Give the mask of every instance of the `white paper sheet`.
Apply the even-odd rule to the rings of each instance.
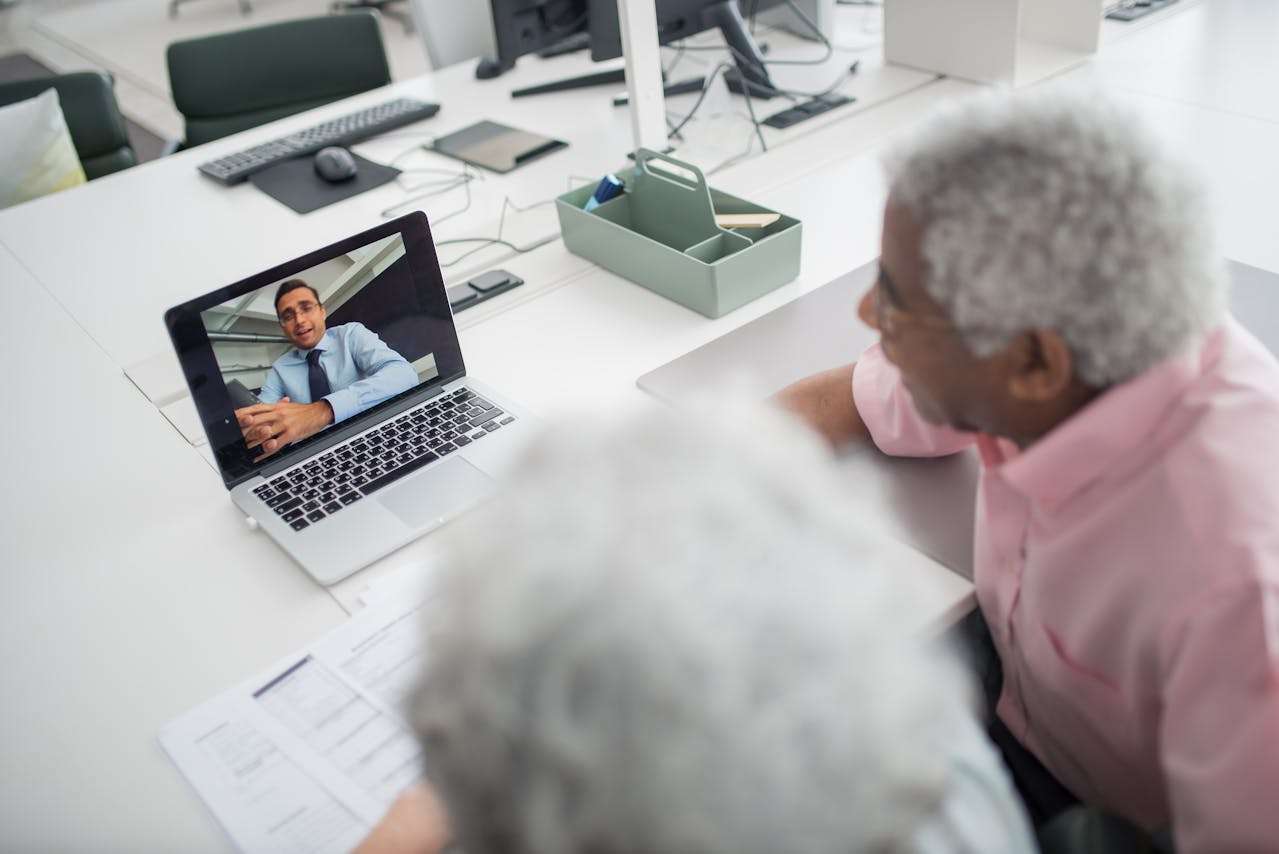
[[[422,775],[420,746],[406,721],[409,698],[422,666],[422,603],[402,600],[379,602],[300,653],[166,725],[159,734],[162,745],[236,843],[245,852],[346,852],[362,839],[400,793]]]

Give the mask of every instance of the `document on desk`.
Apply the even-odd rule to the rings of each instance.
[[[239,847],[246,852],[346,852],[363,839],[397,796],[422,775],[420,748],[406,718],[411,694],[422,666],[422,603],[400,600],[369,607],[306,650],[169,723],[159,734],[162,745]]]

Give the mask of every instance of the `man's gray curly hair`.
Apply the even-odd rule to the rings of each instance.
[[[565,424],[540,439],[504,494],[446,531],[449,557],[436,589],[426,677],[415,703],[415,722],[425,745],[427,774],[448,808],[461,849],[492,854],[819,854],[916,850],[911,841],[918,826],[939,811],[948,783],[948,752],[969,718],[967,686],[949,661],[927,657],[896,619],[910,608],[883,573],[816,438],[777,415],[750,417],[724,413],[701,427],[656,414],[617,424]]]
[[[1074,87],[1053,86],[1027,93],[982,95],[937,115],[886,157],[890,201],[902,205],[922,228],[926,291],[946,309],[970,348],[979,356],[991,355],[1020,331],[1042,327],[1057,330],[1071,349],[1079,379],[1100,388],[1129,379],[1178,351],[1223,317],[1224,266],[1216,248],[1207,206],[1197,185],[1131,113],[1101,93]]]

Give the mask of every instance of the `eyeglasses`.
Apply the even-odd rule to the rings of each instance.
[[[896,305],[892,294],[896,291],[887,275],[881,268],[871,291],[875,325],[884,338],[896,336],[901,330],[916,326],[930,326],[936,328],[953,328],[954,324],[946,317],[935,314],[914,314]]]
[[[895,295],[900,292],[882,268],[869,293],[875,328],[880,332],[880,345],[886,356],[892,361],[899,352],[899,341],[912,329],[926,329],[947,332],[965,349],[969,349],[965,337],[970,333],[980,331],[992,331],[998,333],[1002,327],[994,324],[980,324],[966,323],[961,326],[945,316],[937,313],[914,313],[899,306],[899,299]]]
[[[296,307],[288,308],[279,315],[280,323],[286,325],[291,324],[296,321],[299,315],[309,315],[316,311],[319,307],[316,303],[309,301],[303,301],[296,304]]]

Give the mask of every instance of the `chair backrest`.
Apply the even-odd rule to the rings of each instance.
[[[56,90],[69,132],[86,175],[89,180],[136,165],[138,161],[127,135],[126,125],[115,100],[111,77],[101,72],[78,72],[69,74],[32,79],[0,84],[0,107],[32,98],[51,88]]]
[[[438,69],[481,56],[492,56],[495,50],[491,9],[488,2],[475,2],[468,5],[464,13],[459,11],[457,0],[409,0],[410,9],[418,35],[433,69]]]
[[[296,20],[170,44],[166,52],[173,100],[186,121],[185,147],[190,147],[390,83],[389,69],[376,17],[370,13],[347,14]]]

